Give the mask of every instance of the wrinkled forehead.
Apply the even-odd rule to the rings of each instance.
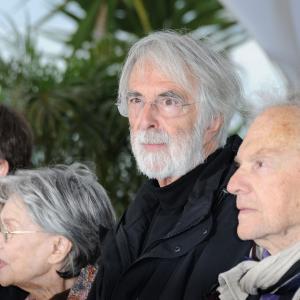
[[[133,73],[141,78],[145,78],[147,81],[147,75],[154,70],[160,73],[160,76],[168,81],[173,82],[181,88],[185,90],[192,90],[195,81],[195,77],[191,69],[187,66],[185,62],[180,59],[176,60],[172,57],[168,58],[160,57],[157,55],[148,54],[143,57],[139,58],[134,64],[129,77],[130,78]]]
[[[300,108],[290,107],[285,107],[269,109],[258,117],[255,120],[249,129],[240,149],[241,152],[246,149],[270,148],[276,150],[300,150]]]

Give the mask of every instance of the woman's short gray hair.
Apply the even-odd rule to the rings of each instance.
[[[82,268],[89,264],[94,264],[100,255],[101,235],[112,228],[115,222],[115,217],[113,209],[107,194],[101,185],[97,182],[97,178],[91,170],[83,164],[76,163],[69,166],[62,165],[34,170],[19,170],[13,175],[0,178],[0,196],[2,201],[6,200],[12,195],[17,195],[23,200],[33,221],[47,232],[62,235],[72,242],[72,248],[69,254],[65,259],[63,266],[58,272],[61,277],[68,278],[77,276]]]
[[[231,64],[227,59],[206,45],[202,42],[195,39],[188,34],[182,35],[173,31],[161,31],[152,33],[136,42],[129,51],[127,59],[123,67],[119,83],[118,101],[117,103],[120,114],[124,116],[128,116],[127,102],[128,82],[133,68],[137,62],[142,64],[145,59],[159,67],[159,70],[163,72],[186,90],[195,91],[195,101],[199,102],[200,122],[203,131],[207,128],[215,118],[222,118],[223,124],[216,138],[217,146],[223,146],[226,141],[230,121],[235,111],[242,109],[242,104],[244,99],[240,81]]]

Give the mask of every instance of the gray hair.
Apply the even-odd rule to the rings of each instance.
[[[197,84],[196,91],[195,101],[199,102],[200,107],[199,112],[200,123],[202,130],[208,128],[213,120],[220,117],[222,118],[223,124],[215,138],[218,146],[223,146],[226,141],[230,121],[235,111],[243,110],[242,104],[244,99],[240,81],[231,64],[227,59],[220,54],[216,52],[202,42],[194,39],[191,35],[186,34],[182,35],[176,32],[170,31],[161,31],[152,33],[138,41],[133,45],[129,52],[120,77],[119,86],[118,99],[117,103],[120,114],[124,116],[128,116],[127,100],[126,97],[128,90],[128,81],[133,68],[137,62],[140,63],[145,59],[150,59],[163,72],[184,88],[194,90],[193,82]]]
[[[246,127],[249,127],[251,124],[256,118],[267,110],[278,107],[288,107],[292,106],[293,107],[300,108],[300,93],[296,93],[292,92],[294,93],[289,93],[286,95],[278,95],[271,93],[270,94],[266,93],[261,96],[257,99],[257,103],[249,103],[248,108],[248,112],[246,120]]]
[[[100,255],[101,237],[108,230],[112,228],[115,222],[115,215],[109,199],[104,189],[97,181],[96,177],[87,166],[77,163],[68,166],[62,165],[34,170],[19,170],[13,175],[0,178],[0,196],[2,201],[6,200],[12,195],[17,195],[22,199],[33,221],[47,232],[62,235],[72,242],[72,248],[65,260],[61,269],[57,271],[60,276],[66,278],[77,276],[82,268],[89,264],[94,264]]]

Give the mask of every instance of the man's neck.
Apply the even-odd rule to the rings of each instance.
[[[271,236],[271,235],[265,238],[261,239],[255,240],[255,243],[265,249],[272,255],[274,255],[281,251],[290,247],[294,245],[299,242],[300,242],[300,231],[294,231],[290,230],[281,235]]]
[[[166,186],[174,182],[180,178],[181,177],[168,177],[161,180],[158,180],[159,186],[162,187]]]

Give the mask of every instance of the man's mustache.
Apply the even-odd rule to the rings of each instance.
[[[141,130],[133,134],[133,136],[136,142],[142,144],[168,144],[170,141],[170,137],[165,131],[154,129],[149,129],[147,130]]]

